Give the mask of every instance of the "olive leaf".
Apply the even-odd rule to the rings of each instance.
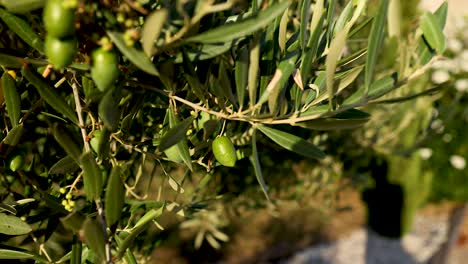
[[[46,0],[0,0],[0,5],[4,6],[9,12],[16,13],[25,13],[41,8],[45,5]]]
[[[5,10],[0,8],[0,17],[10,29],[14,32],[24,41],[30,46],[38,51],[42,53],[44,52],[44,46],[43,42],[36,32],[31,28],[29,23]],[[23,1],[14,1],[18,3]]]
[[[72,121],[73,123],[78,124],[78,119],[77,115],[61,96],[56,93],[42,78],[42,77],[37,76],[37,73],[33,73],[28,66],[23,67],[21,72],[24,77],[34,86],[42,98],[54,109],[59,113],[61,113],[66,117]]]
[[[12,78],[8,72],[4,72],[1,78],[1,86],[3,90],[3,94],[5,99],[6,107],[7,112],[13,126],[16,127],[19,123],[20,116],[21,112],[21,100],[15,84],[15,80]]]
[[[118,166],[114,166],[111,171],[107,185],[104,202],[105,206],[105,218],[107,226],[111,226],[118,221],[121,215],[123,207],[125,203],[125,190],[123,182],[121,178],[121,168]]]
[[[80,157],[80,164],[83,170],[83,175],[84,189],[88,200],[95,200],[99,198],[101,194],[103,186],[103,178],[102,173],[92,153],[88,152],[84,152]]]
[[[27,234],[32,231],[32,228],[20,218],[15,216],[9,215],[3,214],[5,213],[0,213],[0,232],[1,234],[12,235],[20,235]]]
[[[142,28],[141,38],[142,44],[143,49],[147,56],[150,57],[154,55],[155,49],[155,42],[158,38],[162,30],[168,16],[168,12],[166,8],[162,8],[155,11],[146,17],[145,22]]]
[[[252,138],[252,154],[249,158],[249,159],[253,166],[257,180],[265,196],[268,201],[271,201],[268,194],[268,189],[265,183],[262,172],[258,154],[256,142],[256,131],[254,131]]]
[[[181,141],[186,138],[186,133],[188,129],[192,123],[194,119],[192,116],[190,116],[174,126],[170,128],[162,138],[158,147],[159,151],[163,151],[167,149]]]
[[[280,16],[289,5],[289,1],[283,1],[283,2],[272,4],[268,9],[261,12],[258,15],[249,17],[243,20],[239,20],[235,22],[226,24],[217,28],[207,31],[195,36],[186,39],[187,42],[216,43],[222,43],[229,42],[235,39],[245,37],[265,27],[266,26],[277,17]]]
[[[106,241],[104,232],[101,226],[95,219],[87,218],[83,225],[83,230],[84,236],[86,243],[97,255],[99,259],[104,260],[106,255],[105,251],[105,247]]]
[[[43,257],[36,254],[32,252],[14,250],[6,249],[0,249],[0,259],[6,260],[7,259],[15,260],[26,259],[33,259],[39,262],[40,263],[49,263],[49,261]]]
[[[79,164],[78,166],[76,159],[71,156],[67,155],[54,164],[49,170],[48,173],[51,174],[65,174],[72,173],[79,169]]]
[[[420,26],[423,33],[424,38],[426,39],[430,46],[440,54],[445,50],[445,37],[443,31],[443,29],[440,24],[435,15],[429,12],[425,12],[422,17]]]
[[[321,159],[325,157],[325,153],[313,144],[301,138],[291,134],[275,129],[269,127],[264,125],[257,125],[258,130],[259,130],[265,135],[276,143],[282,147],[286,149],[307,157],[317,159]]]

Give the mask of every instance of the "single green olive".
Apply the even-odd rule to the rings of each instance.
[[[17,154],[10,162],[10,169],[15,172],[16,171],[20,170],[23,166],[24,160],[22,156],[18,155]]]
[[[103,48],[99,48],[94,50],[92,54],[92,61],[91,76],[95,83],[98,89],[103,92],[110,88],[115,81],[119,77],[118,58],[114,52],[108,51]]]
[[[75,31],[75,10],[64,6],[64,0],[47,0],[43,13],[43,18],[44,24],[48,34],[57,38],[61,38],[73,36]]]
[[[215,139],[212,143],[212,150],[215,157],[218,162],[223,165],[229,167],[234,167],[237,160],[236,150],[233,144],[229,138],[225,136],[220,136]]]
[[[45,52],[50,62],[56,70],[63,68],[71,64],[76,54],[77,42],[76,38],[69,38],[61,39],[53,37],[54,36],[47,35],[45,41]]]

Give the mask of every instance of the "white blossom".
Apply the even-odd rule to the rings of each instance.
[[[456,81],[454,85],[457,91],[462,92],[467,92],[468,90],[468,79],[460,79]]]
[[[465,169],[466,165],[466,163],[465,158],[459,155],[452,155],[450,158],[450,162],[452,166],[456,169],[461,170]]]
[[[423,148],[419,149],[419,154],[422,159],[425,160],[429,159],[432,155],[433,152],[432,149],[428,148]]]
[[[443,70],[438,70],[434,72],[433,73],[431,77],[432,81],[436,84],[440,84],[445,82],[449,80],[450,76],[448,72]]]

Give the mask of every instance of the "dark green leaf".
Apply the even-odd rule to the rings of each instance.
[[[301,138],[291,134],[275,129],[262,125],[258,125],[257,127],[261,132],[279,145],[286,149],[307,157],[317,159],[321,159],[325,157],[325,153],[324,153],[317,147],[311,143]]]
[[[1,86],[3,90],[3,93],[6,105],[6,109],[9,117],[13,126],[16,127],[19,123],[20,116],[21,112],[21,103],[20,96],[18,92],[15,84],[15,80],[5,71],[1,78]]]
[[[43,54],[44,45],[42,41],[34,30],[30,27],[29,23],[18,17],[0,8],[0,17],[11,30],[15,32],[18,36],[30,46]],[[20,0],[15,2],[21,2]]]
[[[15,146],[18,144],[20,139],[23,134],[24,130],[24,128],[22,124],[20,124],[8,132],[7,136],[3,139],[2,143],[3,143],[10,146]]]
[[[238,100],[239,108],[242,109],[244,103],[245,93],[248,84],[249,58],[249,52],[247,46],[242,46],[239,50],[235,65],[235,77],[237,96]]]
[[[119,124],[120,114],[118,106],[118,99],[119,87],[114,89],[109,89],[104,95],[99,103],[98,109],[99,115],[102,120],[107,128],[112,131],[116,130]]]
[[[65,156],[65,157],[61,159],[50,168],[48,173],[51,174],[65,174],[72,173],[79,169],[79,165],[78,165],[76,160],[71,156]]]
[[[15,216],[9,215],[3,214],[5,213],[0,213],[0,232],[1,234],[14,235],[20,235],[27,234],[32,231],[32,228],[20,218]]]
[[[99,199],[103,188],[103,178],[102,173],[92,153],[86,152],[81,155],[80,160],[80,164],[83,170],[83,176],[84,188],[86,195],[87,199],[91,201],[94,200]]]
[[[193,116],[189,117],[177,124],[169,130],[161,140],[159,145],[158,147],[160,151],[163,151],[167,149],[181,141],[186,138],[186,133],[193,121]]]
[[[122,212],[123,207],[125,203],[125,190],[123,182],[121,178],[121,168],[116,166],[112,168],[107,185],[105,196],[104,204],[105,208],[105,218],[107,226],[111,226],[119,220]]]
[[[381,79],[377,80],[371,84],[367,97],[368,100],[376,99],[386,94],[394,89],[397,83],[398,79],[397,73],[385,77]],[[357,103],[360,100],[364,98],[364,87],[360,87],[355,93],[345,100],[343,104],[349,105]]]
[[[257,148],[256,143],[256,131],[254,131],[252,138],[252,154],[249,158],[254,168],[255,174],[258,182],[265,196],[268,201],[271,201],[268,194],[268,189],[265,183],[262,173],[261,166],[259,160]]]
[[[72,121],[73,123],[78,124],[78,120],[76,112],[69,106],[63,98],[54,91],[52,87],[44,81],[42,77],[40,77],[35,73],[30,70],[28,66],[23,67],[21,72],[24,77],[35,87],[42,98],[54,109],[59,113],[61,113],[66,117]]]
[[[73,139],[71,135],[71,133],[61,126],[57,124],[53,127],[53,133],[56,140],[69,156],[73,158],[75,162],[79,164],[80,156],[82,152],[80,148],[77,144]]]
[[[176,144],[176,152],[177,154],[182,160],[190,170],[193,170],[192,163],[188,146],[187,140],[183,139]],[[171,107],[167,110],[167,114],[170,128],[172,128],[176,127],[179,122],[178,121],[175,114],[174,109]]]
[[[227,24],[211,30],[207,31],[195,36],[189,38],[185,41],[191,42],[212,43],[218,43],[229,42],[235,39],[245,37],[267,26],[272,21],[277,17],[280,16],[289,5],[289,1],[284,1],[279,3],[271,5],[268,9],[258,13],[258,15],[250,17],[246,19]]]
[[[105,251],[105,247],[106,241],[104,232],[101,226],[96,220],[89,218],[88,217],[83,225],[84,236],[86,243],[89,247],[92,250],[96,253],[100,260],[104,260],[106,255]]]

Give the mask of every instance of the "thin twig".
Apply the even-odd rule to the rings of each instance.
[[[89,144],[87,140],[87,133],[85,127],[84,121],[82,115],[82,109],[79,96],[77,84],[73,82],[72,86],[75,102],[76,110],[78,118],[80,128],[83,140],[84,145],[86,152],[89,152],[91,150]]]

